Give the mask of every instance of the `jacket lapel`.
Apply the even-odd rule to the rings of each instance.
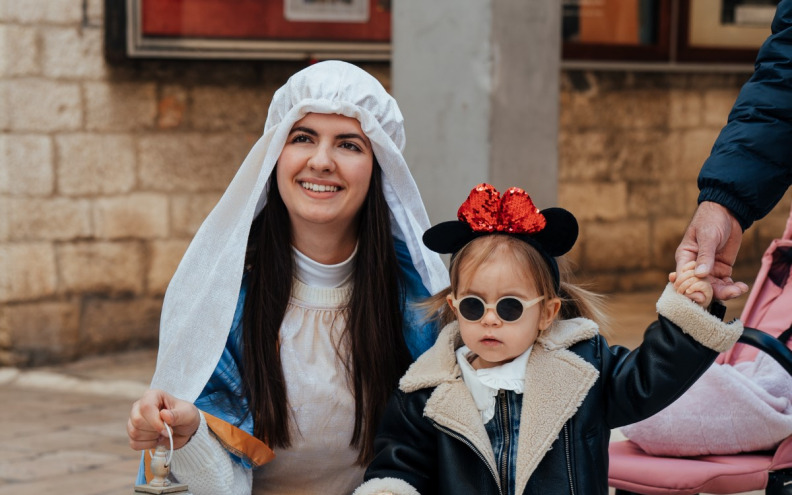
[[[543,457],[550,448],[565,424],[577,411],[599,375],[596,368],[572,352],[564,349],[550,351],[536,344],[527,364],[518,444],[517,461],[516,493],[523,493],[529,479]]]
[[[568,420],[575,414],[600,374],[595,367],[567,348],[577,342],[594,337],[598,332],[596,325],[591,320],[579,319],[557,321],[537,340],[526,366],[525,384],[521,415],[520,436],[518,442],[516,487],[519,494],[523,492],[530,477]],[[429,387],[436,387],[425,405],[424,415],[442,427],[461,437],[480,453],[492,471],[497,474],[496,464],[491,444],[474,401],[461,376],[454,352],[461,344],[457,322],[453,322],[444,328],[433,347],[421,356],[411,367],[400,382],[400,389],[407,393]]]

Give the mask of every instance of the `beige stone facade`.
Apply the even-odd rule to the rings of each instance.
[[[102,0],[0,0],[0,315],[0,365],[30,365],[73,359],[84,355],[155,344],[162,298],[169,280],[190,239],[220,196],[262,128],[272,93],[302,64],[281,62],[135,61],[118,66],[107,65],[102,55]],[[697,191],[694,180],[746,75],[631,74],[599,72],[565,73],[562,91],[559,176],[561,205],[575,212],[581,220],[582,239],[571,255],[581,276],[606,291],[660,287],[673,263],[673,251],[694,207]],[[762,250],[783,228],[789,205],[789,195],[779,207],[747,234],[740,264],[750,281]],[[383,64],[364,65],[388,86],[389,68]]]

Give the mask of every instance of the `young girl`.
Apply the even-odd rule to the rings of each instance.
[[[450,268],[451,286],[433,298],[445,306],[443,317],[449,320],[434,346],[411,366],[388,405],[375,444],[375,458],[366,471],[366,482],[354,494],[607,494],[609,430],[653,415],[677,398],[711,365],[718,353],[731,347],[743,330],[740,322],[726,324],[688,298],[699,291],[711,300],[711,286],[693,275],[692,267],[672,279],[657,303],[659,319],[651,324],[640,347],[632,351],[619,346],[609,347],[592,319],[598,318],[597,296],[566,282],[555,259],[571,249],[578,235],[577,220],[567,211],[556,207],[538,211],[525,191],[511,187],[502,198],[490,184],[477,185],[458,212],[459,221],[441,223],[428,230],[422,239],[429,248],[440,253],[453,253]]]

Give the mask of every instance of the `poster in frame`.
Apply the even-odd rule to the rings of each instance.
[[[680,5],[680,24],[678,32],[678,60],[682,62],[709,62],[727,64],[753,63],[760,46],[771,33],[770,27],[778,0],[681,0]]]
[[[390,0],[105,0],[105,54],[110,61],[168,58],[191,59],[220,59],[303,60],[336,58],[348,60],[369,61],[389,60],[391,28]]]

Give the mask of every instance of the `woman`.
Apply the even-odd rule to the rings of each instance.
[[[361,482],[365,465],[370,459],[377,422],[390,394],[411,361],[430,346],[436,335],[433,328],[422,326],[419,314],[409,304],[448,285],[446,271],[440,257],[424,248],[420,239],[429,222],[403,156],[404,136],[402,118],[395,101],[372,76],[350,64],[328,60],[296,73],[273,97],[264,133],[243,163],[221,200],[200,228],[173,277],[164,300],[157,367],[150,390],[132,408],[128,428],[131,446],[142,451],[168,440],[164,422],[173,427],[175,451],[170,471],[194,493],[348,493]]]

